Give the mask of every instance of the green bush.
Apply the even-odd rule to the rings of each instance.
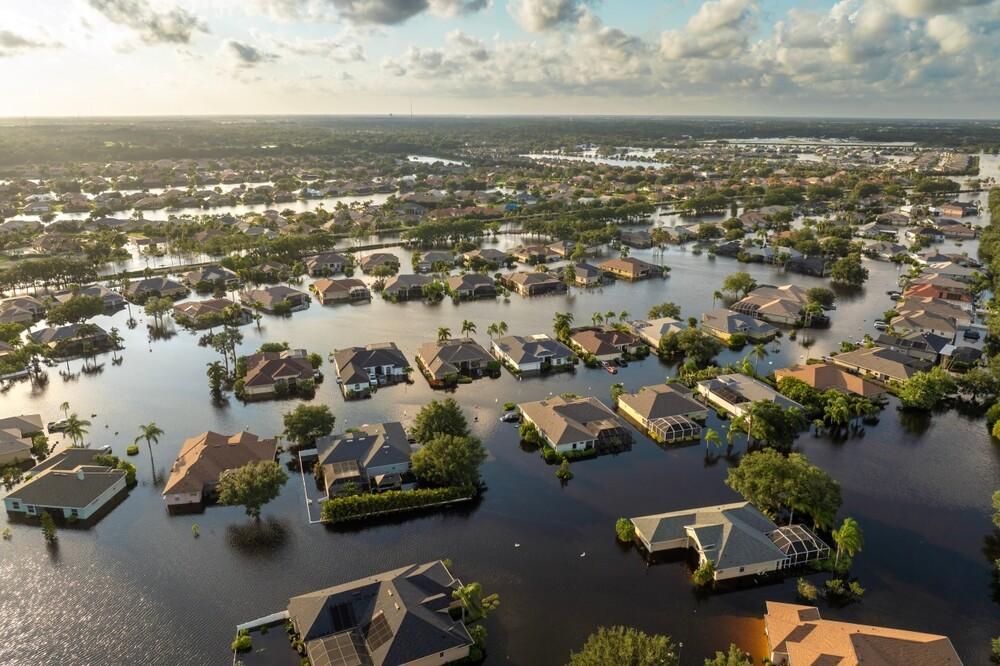
[[[139,446],[135,444],[127,446],[126,453],[129,456],[135,456],[139,454]]]
[[[633,541],[635,534],[635,529],[634,525],[630,519],[623,517],[616,520],[615,529],[617,538],[620,542],[627,543]]]
[[[516,409],[516,403],[512,402],[505,402],[503,406],[504,411],[511,411],[515,409]]]
[[[252,640],[248,631],[244,629],[239,631],[231,644],[231,650],[234,652],[246,652],[252,650]]]
[[[570,468],[569,460],[564,457],[555,475],[562,481],[568,481],[572,479],[574,475]]]
[[[714,581],[715,568],[713,564],[710,560],[706,560],[692,573],[692,582],[698,587],[703,588],[711,586]]]
[[[995,424],[1000,421],[1000,402],[997,402],[988,409],[986,413],[986,419],[988,428],[992,430]]]
[[[447,487],[443,488],[424,488],[411,491],[392,491],[376,494],[363,494],[333,498],[322,502],[321,518],[324,522],[335,523],[357,519],[384,512],[418,509],[427,506],[460,499],[467,497],[467,491],[456,487]]]
[[[812,602],[818,598],[819,593],[817,587],[803,578],[799,578],[797,581],[796,588],[798,597],[802,600]]]

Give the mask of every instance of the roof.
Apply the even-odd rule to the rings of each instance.
[[[633,334],[608,327],[590,327],[571,332],[570,339],[588,353],[598,356],[619,352],[622,346],[634,346],[640,344],[640,340]]]
[[[569,400],[560,396],[556,396],[548,399],[519,405],[521,411],[545,436],[555,446],[579,442],[597,438],[600,433],[612,429],[625,429],[624,424],[611,410],[596,398],[588,397]]]
[[[408,663],[458,647],[471,646],[472,640],[464,624],[450,618],[451,590],[458,583],[441,560],[418,565],[410,565],[289,599],[288,614],[306,644],[311,663],[321,666],[337,664],[368,664],[386,666]],[[346,652],[347,662],[338,656]]]
[[[822,619],[818,607],[768,601],[765,619],[766,631],[772,652],[787,654],[790,665],[884,666],[961,666],[961,661],[947,636]]]
[[[298,350],[277,352],[259,352],[247,357],[246,362],[247,371],[244,377],[244,385],[249,387],[270,385],[281,379],[312,379],[316,372],[303,352]]]
[[[69,324],[61,326],[44,328],[34,331],[29,334],[32,340],[41,344],[52,344],[80,339],[87,339],[103,337],[107,336],[107,332],[102,328],[94,324]],[[91,327],[91,333],[81,336],[79,331],[82,326],[86,326]]]
[[[51,456],[30,471],[30,478],[11,491],[8,497],[30,505],[83,509],[125,477],[126,471],[93,464],[95,457],[102,454],[100,450],[72,448]]]
[[[719,570],[781,560],[787,555],[772,542],[768,535],[777,529],[777,525],[750,503],[745,501],[728,504],[697,508],[639,517],[631,519],[641,537],[652,546],[659,543],[688,538],[692,541],[692,545],[705,555]]]
[[[792,407],[804,409],[802,405],[782,395],[767,385],[751,377],[738,373],[720,375],[715,378],[699,382],[698,387],[704,387],[711,392],[722,397],[728,402],[735,404],[746,402],[755,402],[763,400],[773,402],[786,409]]]
[[[539,334],[530,336],[505,336],[498,339],[495,344],[500,350],[516,364],[534,363],[553,358],[567,358],[573,355],[571,350],[561,343],[545,334]]]
[[[658,267],[650,263],[634,257],[626,257],[624,258],[615,258],[607,260],[601,263],[599,267],[605,270],[623,272],[631,274],[635,274],[645,270],[646,271],[658,270]]]
[[[261,439],[256,435],[245,431],[230,435],[207,431],[185,441],[176,459],[171,468],[171,472],[163,491],[164,495],[171,494],[201,492],[206,486],[217,483],[221,474],[225,471],[241,467],[251,462],[274,459],[276,453],[277,443],[276,439]]]
[[[22,437],[44,432],[44,426],[40,414],[29,414],[27,415],[19,415],[0,418],[0,430],[16,429]]]
[[[658,345],[661,338],[671,333],[680,332],[688,327],[686,324],[677,319],[669,317],[664,317],[648,320],[636,320],[628,323],[634,332],[639,335],[652,344]]]
[[[774,334],[777,330],[773,325],[756,319],[749,315],[738,313],[722,307],[702,314],[701,322],[704,327],[729,334],[740,333],[746,333],[756,336],[765,336]]]
[[[24,456],[26,459],[31,457],[31,440],[23,437],[17,428],[0,429],[0,457],[6,457],[11,455]]]
[[[426,368],[435,378],[441,378],[449,374],[455,374],[459,372],[459,366],[463,363],[479,362],[488,364],[493,358],[479,343],[470,338],[460,338],[452,340],[429,342],[419,346],[418,355]]]
[[[917,372],[929,370],[932,365],[928,362],[913,358],[901,352],[881,347],[861,348],[854,351],[842,353],[832,357],[835,363],[856,367],[887,376],[893,379],[903,380],[907,379]]]
[[[362,280],[355,278],[348,278],[336,279],[322,278],[315,281],[312,286],[318,294],[323,295],[334,293],[349,293],[354,289],[360,288],[367,290],[367,287]]]
[[[889,324],[895,329],[903,331],[921,331],[925,330],[940,331],[953,334],[957,331],[957,327],[953,319],[934,312],[923,310],[909,310],[890,320]]]
[[[352,347],[333,351],[333,355],[338,374],[344,383],[349,384],[368,382],[369,378],[367,368],[390,366],[404,368],[408,366],[407,359],[393,342],[386,342],[366,345],[365,347]]]
[[[399,421],[370,425],[366,424],[355,430],[339,435],[322,437],[317,440],[316,447],[319,452],[318,464],[325,465],[346,462],[355,462],[360,469],[407,463],[410,459],[412,452],[407,435]]]
[[[775,377],[780,380],[785,377],[791,377],[804,382],[810,386],[821,391],[832,389],[844,392],[849,392],[868,397],[874,397],[885,393],[884,389],[858,375],[852,374],[830,363],[818,363],[814,364],[800,365],[775,370]]]
[[[690,395],[690,391],[681,385],[662,384],[643,387],[637,392],[633,394],[626,393],[619,396],[619,403],[625,404],[646,420],[683,415],[695,412],[705,411],[705,406],[693,399]]]
[[[511,273],[505,276],[507,280],[515,284],[525,286],[561,282],[559,278],[545,271],[523,271]]]
[[[221,314],[228,308],[234,305],[234,302],[226,298],[213,298],[200,301],[186,301],[177,303],[172,307],[175,311],[186,315],[193,318],[207,314]]]
[[[452,276],[447,279],[447,283],[449,288],[456,291],[460,290],[475,289],[485,287],[494,288],[494,281],[489,277],[479,273],[466,273],[461,275]]]
[[[265,287],[248,290],[241,293],[241,297],[244,301],[248,301],[258,302],[267,307],[287,300],[291,297],[297,297],[308,298],[307,295],[300,291],[284,285],[274,285]]]

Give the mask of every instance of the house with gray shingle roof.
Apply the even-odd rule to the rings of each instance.
[[[369,395],[372,388],[408,380],[409,365],[406,358],[393,341],[368,345],[364,347],[352,347],[333,351],[332,356],[340,384],[345,397],[351,398]]]
[[[618,397],[618,411],[628,417],[659,442],[670,442],[701,438],[702,427],[696,422],[707,419],[708,411],[705,405],[696,401],[689,390],[681,384],[661,384],[643,387],[634,394],[624,393]]]
[[[467,300],[482,298],[492,298],[496,296],[496,288],[493,279],[481,273],[466,273],[461,275],[452,276],[447,279],[447,284],[449,292],[460,299]]]
[[[700,563],[711,562],[714,567],[714,579],[720,580],[764,574],[789,568],[829,556],[831,548],[803,525],[778,526],[749,502],[746,501],[631,518],[637,538],[648,553],[653,554],[669,550],[694,548],[698,554]]]
[[[562,343],[544,334],[538,334],[530,336],[504,336],[492,342],[492,350],[494,355],[508,366],[517,372],[539,372],[547,368],[556,368],[572,364],[575,357],[572,351]]]
[[[632,440],[631,433],[619,417],[600,401],[592,397],[568,399],[558,395],[541,401],[523,403],[518,406],[525,423],[534,425],[546,444],[559,453],[578,452],[595,449],[599,452],[614,450],[629,446]]]
[[[345,484],[352,483],[364,490],[373,492],[414,488],[416,484],[410,473],[410,459],[413,451],[402,425],[398,422],[367,424],[340,435],[325,436],[318,439],[316,445],[317,464],[322,472],[327,498],[337,495]]]
[[[37,517],[43,512],[68,519],[86,520],[93,517],[126,490],[126,471],[95,464],[95,458],[103,453],[99,450],[78,448],[69,448],[48,458],[31,469],[28,478],[9,492],[3,500],[8,513]]]
[[[494,359],[480,344],[471,338],[460,338],[450,340],[431,342],[421,345],[416,358],[418,363],[433,386],[444,385],[451,381],[457,381],[458,376],[479,377],[486,373]]]

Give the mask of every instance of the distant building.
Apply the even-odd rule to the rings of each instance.
[[[192,288],[199,288],[199,286],[209,286],[208,292],[217,285],[221,285],[227,288],[233,288],[239,284],[239,277],[232,271],[223,267],[215,265],[209,265],[187,272],[184,276],[184,282]]]
[[[228,471],[244,466],[248,463],[275,459],[277,447],[276,439],[263,439],[252,433],[240,432],[234,435],[227,435],[207,431],[184,442],[174,463],[162,494],[168,508],[183,506],[201,506],[214,492],[222,476]]]
[[[576,285],[586,287],[597,286],[603,283],[604,275],[604,271],[588,263],[577,263],[574,267],[574,281]]]
[[[765,632],[769,648],[769,659],[777,666],[816,666],[823,664],[842,666],[882,665],[887,666],[962,666],[962,662],[947,636],[822,619],[818,607],[768,601],[764,618]]]
[[[125,297],[137,302],[142,302],[151,297],[164,297],[176,300],[188,294],[189,290],[186,286],[169,278],[160,276],[155,276],[129,282],[125,290]]]

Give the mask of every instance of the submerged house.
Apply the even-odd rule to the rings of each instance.
[[[693,549],[697,552],[699,563],[711,562],[714,567],[714,577],[716,581],[763,574],[784,570],[829,557],[831,548],[805,526],[796,524],[779,527],[770,519],[747,501],[734,503],[690,509],[632,518],[636,537],[650,555],[677,549]]]
[[[413,489],[417,484],[410,473],[411,446],[402,425],[397,421],[363,426],[340,435],[324,436],[316,441],[316,463],[321,471],[324,486],[328,497],[333,497],[343,490],[346,484],[353,484],[356,490],[375,492]]]
[[[328,278],[322,278],[315,281],[310,287],[322,305],[367,300],[371,300],[371,292],[362,280],[355,278],[332,279]]]
[[[532,272],[516,272],[505,275],[501,279],[502,283],[510,289],[523,296],[532,296],[556,293],[564,293],[568,290],[565,282],[557,276],[551,273],[542,271],[534,271]]]
[[[767,401],[775,403],[784,409],[796,408],[804,412],[804,406],[784,396],[763,382],[742,374],[734,373],[699,382],[696,389],[706,400],[734,417],[744,416],[753,403],[760,401]]]
[[[701,326],[704,331],[727,343],[731,341],[734,336],[741,334],[748,340],[753,342],[766,341],[774,337],[778,331],[776,327],[768,323],[761,321],[750,315],[723,308],[719,308],[702,314],[701,321]]]
[[[480,344],[471,338],[460,338],[458,339],[430,342],[420,345],[416,359],[432,386],[444,385],[450,382],[458,380],[459,375],[475,378],[480,377],[488,371],[494,359]]]
[[[426,275],[416,274],[400,274],[391,277],[386,280],[382,293],[383,298],[395,301],[404,300],[419,299],[423,298],[423,287],[430,284],[435,280],[431,277]]]
[[[533,424],[547,445],[559,453],[581,452],[594,450],[598,453],[626,448],[632,443],[631,433],[618,416],[600,401],[592,397],[568,399],[558,395],[541,401],[523,403],[518,406],[525,423]]]
[[[550,369],[571,365],[575,358],[571,350],[560,342],[543,333],[530,336],[503,336],[492,342],[492,350],[494,355],[510,368],[517,372],[539,372]]]
[[[346,397],[360,397],[370,394],[372,388],[408,380],[409,365],[406,358],[393,341],[358,347],[352,347],[333,351],[332,357],[341,387]]]
[[[317,374],[306,354],[305,350],[287,350],[278,352],[258,352],[245,358],[246,372],[242,379],[243,385],[243,394],[249,399],[266,397],[295,390],[304,383],[312,382],[317,379]]]
[[[274,285],[240,292],[240,301],[249,306],[254,307],[269,313],[275,313],[279,305],[287,304],[291,311],[300,311],[309,308],[310,300],[308,294],[293,288],[282,285]]]
[[[695,400],[687,388],[679,384],[662,384],[644,387],[634,394],[624,393],[618,397],[618,411],[629,418],[658,442],[666,443],[701,439],[702,427],[698,422],[704,422],[708,416],[708,411],[705,405]]]
[[[608,259],[598,266],[607,273],[619,278],[630,280],[640,280],[655,276],[660,274],[660,268],[657,266],[634,257]]]
[[[172,510],[178,507],[201,507],[213,493],[221,478],[227,471],[239,468],[249,463],[275,459],[277,450],[277,440],[273,438],[265,439],[245,431],[230,435],[207,431],[185,441],[172,467],[162,495],[168,508]]]
[[[449,292],[454,296],[463,300],[470,300],[482,298],[492,298],[496,296],[496,287],[492,278],[479,273],[467,273],[449,277],[446,282]]]
[[[570,335],[570,341],[573,347],[585,354],[591,355],[599,361],[617,360],[628,354],[635,354],[645,348],[645,344],[637,337],[631,333],[606,326],[604,327],[587,327],[573,330]]]
[[[81,448],[68,448],[49,457],[31,469],[27,479],[12,489],[4,499],[4,505],[9,515],[18,514],[31,517],[39,517],[43,512],[71,520],[86,520],[94,518],[114,501],[126,493],[127,480],[125,471],[99,464],[96,460],[104,451]]]
[[[440,560],[419,565],[411,565],[291,598],[287,610],[256,622],[247,623],[237,628],[256,627],[275,617],[288,621],[303,644],[309,663],[318,666],[393,666],[407,664],[418,666],[441,666],[466,659],[474,642],[463,622],[458,617],[458,603],[451,594],[462,585],[454,578],[445,563]],[[300,655],[289,648],[287,661],[276,655],[281,663],[301,661]]]
[[[837,354],[828,358],[832,363],[850,370],[883,382],[904,382],[918,372],[925,372],[931,369],[932,363],[914,357],[902,351],[880,347],[866,348],[862,347],[854,351]]]

